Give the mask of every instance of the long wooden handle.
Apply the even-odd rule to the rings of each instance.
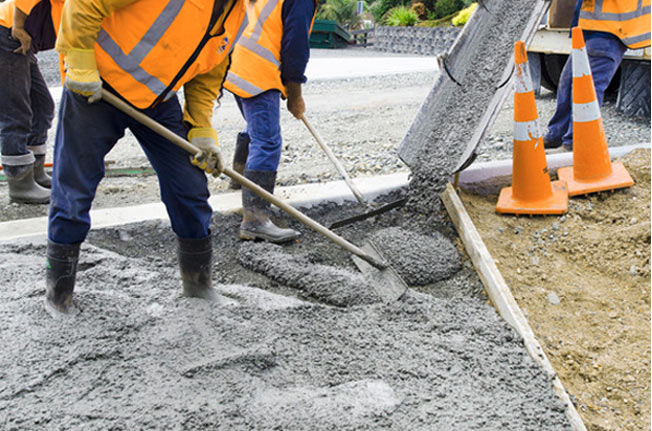
[[[379,261],[359,248],[296,209],[271,194],[255,183],[229,168],[224,168],[223,173],[244,187],[246,187],[262,198],[276,206],[310,228],[379,269],[385,269],[387,264]],[[113,106],[183,149],[194,155],[200,150],[186,140],[182,138],[151,118],[132,107],[113,94],[103,89],[101,98]]]
[[[365,203],[363,196],[359,190],[355,185],[340,162],[335,155],[322,139],[316,130],[312,126],[304,114],[301,118],[302,121],[316,140],[318,144],[326,154],[351,190],[354,195],[359,202],[364,205]]]

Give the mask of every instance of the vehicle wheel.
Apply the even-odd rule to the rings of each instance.
[[[545,88],[551,91],[556,92],[561,72],[566,62],[567,56],[560,54],[542,54],[541,69],[541,85]]]
[[[650,118],[651,89],[650,76],[650,63],[641,61],[629,61],[625,60],[621,65],[621,76],[617,101],[617,108],[627,115]]]

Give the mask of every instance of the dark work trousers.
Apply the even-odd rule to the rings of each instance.
[[[199,239],[208,236],[212,210],[207,201],[209,196],[205,172],[191,164],[188,153],[103,101],[90,105],[86,98],[64,88],[59,113],[54,152],[54,163],[48,231],[48,238],[56,243],[69,244],[83,242],[90,227],[89,211],[98,185],[104,174],[104,158],[128,127],[135,136],[158,175],[161,195],[171,221],[173,231],[181,238]],[[142,112],[185,139],[188,131],[182,123],[182,110],[175,95],[169,100]]]
[[[52,123],[54,116],[54,103],[44,79],[39,69],[35,55],[31,52],[25,55],[12,53],[16,48],[20,47],[20,42],[11,38],[11,30],[0,25],[0,146],[2,157],[2,164],[6,166],[17,166],[30,164],[34,162],[34,155],[44,155],[46,151],[47,133]]]
[[[256,96],[248,98],[235,97],[238,106],[247,124],[244,131],[250,138],[248,158],[246,164],[246,170],[267,171],[276,172],[279,164],[282,147],[282,142],[280,120],[280,90],[270,90]]]
[[[584,32],[586,48],[599,106],[602,106],[605,91],[617,70],[627,49],[625,45],[615,36],[603,33],[591,36],[591,32]],[[548,125],[548,131],[546,135],[546,140],[552,142],[561,142],[568,149],[572,149],[572,132],[573,128],[572,115],[572,60],[570,55],[560,76],[557,92],[557,103],[556,110]]]

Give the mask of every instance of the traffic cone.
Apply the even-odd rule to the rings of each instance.
[[[632,186],[633,180],[621,162],[611,162],[598,103],[596,95],[582,31],[578,26],[572,29],[572,70],[573,76],[572,89],[573,105],[572,109],[573,121],[573,166],[558,169],[558,178],[567,181],[569,196],[572,196]]]
[[[514,96],[514,133],[512,183],[512,187],[502,188],[496,207],[497,213],[528,214],[562,214],[568,211],[568,197],[565,183],[561,181],[551,182],[548,171],[545,155],[542,136],[540,129],[533,87],[529,72],[525,44],[519,40],[515,45],[515,53],[514,57],[516,86]]]

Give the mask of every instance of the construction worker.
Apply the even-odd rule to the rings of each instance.
[[[287,98],[287,107],[294,117],[301,118],[305,111],[305,104],[302,94],[302,85],[306,80],[304,74],[309,58],[309,37],[316,7],[315,0],[259,0],[255,2],[248,0],[247,4],[248,26],[234,49],[232,65],[227,75],[225,88],[232,92],[247,124],[245,130],[238,135],[233,164],[234,169],[269,192],[273,194],[282,145],[280,121],[280,98]],[[238,236],[243,239],[260,239],[277,243],[290,241],[301,235],[296,230],[278,227],[270,219],[269,203],[244,187],[242,191],[243,217]]]
[[[209,227],[212,211],[207,201],[209,196],[205,171],[218,176],[222,168],[217,149],[217,134],[211,125],[212,109],[219,95],[233,45],[244,28],[245,10],[243,0],[195,0],[191,1],[127,0],[68,0],[64,7],[56,49],[65,56],[66,75],[55,143],[51,206],[49,215],[46,284],[46,307],[53,312],[67,313],[71,310],[76,268],[80,246],[90,228],[89,211],[98,185],[104,174],[104,158],[128,127],[137,139],[158,175],[162,200],[166,206],[173,230],[178,237],[177,249],[184,296],[219,300],[211,284],[212,246]],[[201,151],[191,159],[186,152],[100,99],[102,88],[117,95],[151,118],[189,141]],[[185,104],[183,112],[175,94],[183,85]]]
[[[54,117],[54,102],[38,66],[35,52],[54,48],[63,0],[8,0],[0,4],[0,98],[3,104],[0,114],[0,144],[3,170],[7,178],[10,200],[14,202],[33,204],[44,204],[49,203],[51,178],[45,173],[44,166],[46,150],[47,133]]]
[[[604,93],[620,64],[627,49],[638,49],[650,46],[650,0],[578,0],[575,9],[572,27],[579,26],[583,31],[598,103],[602,106]],[[572,151],[572,64],[570,54],[560,76],[557,92],[557,105],[556,110],[548,125],[548,130],[544,138],[544,148],[561,148]]]

